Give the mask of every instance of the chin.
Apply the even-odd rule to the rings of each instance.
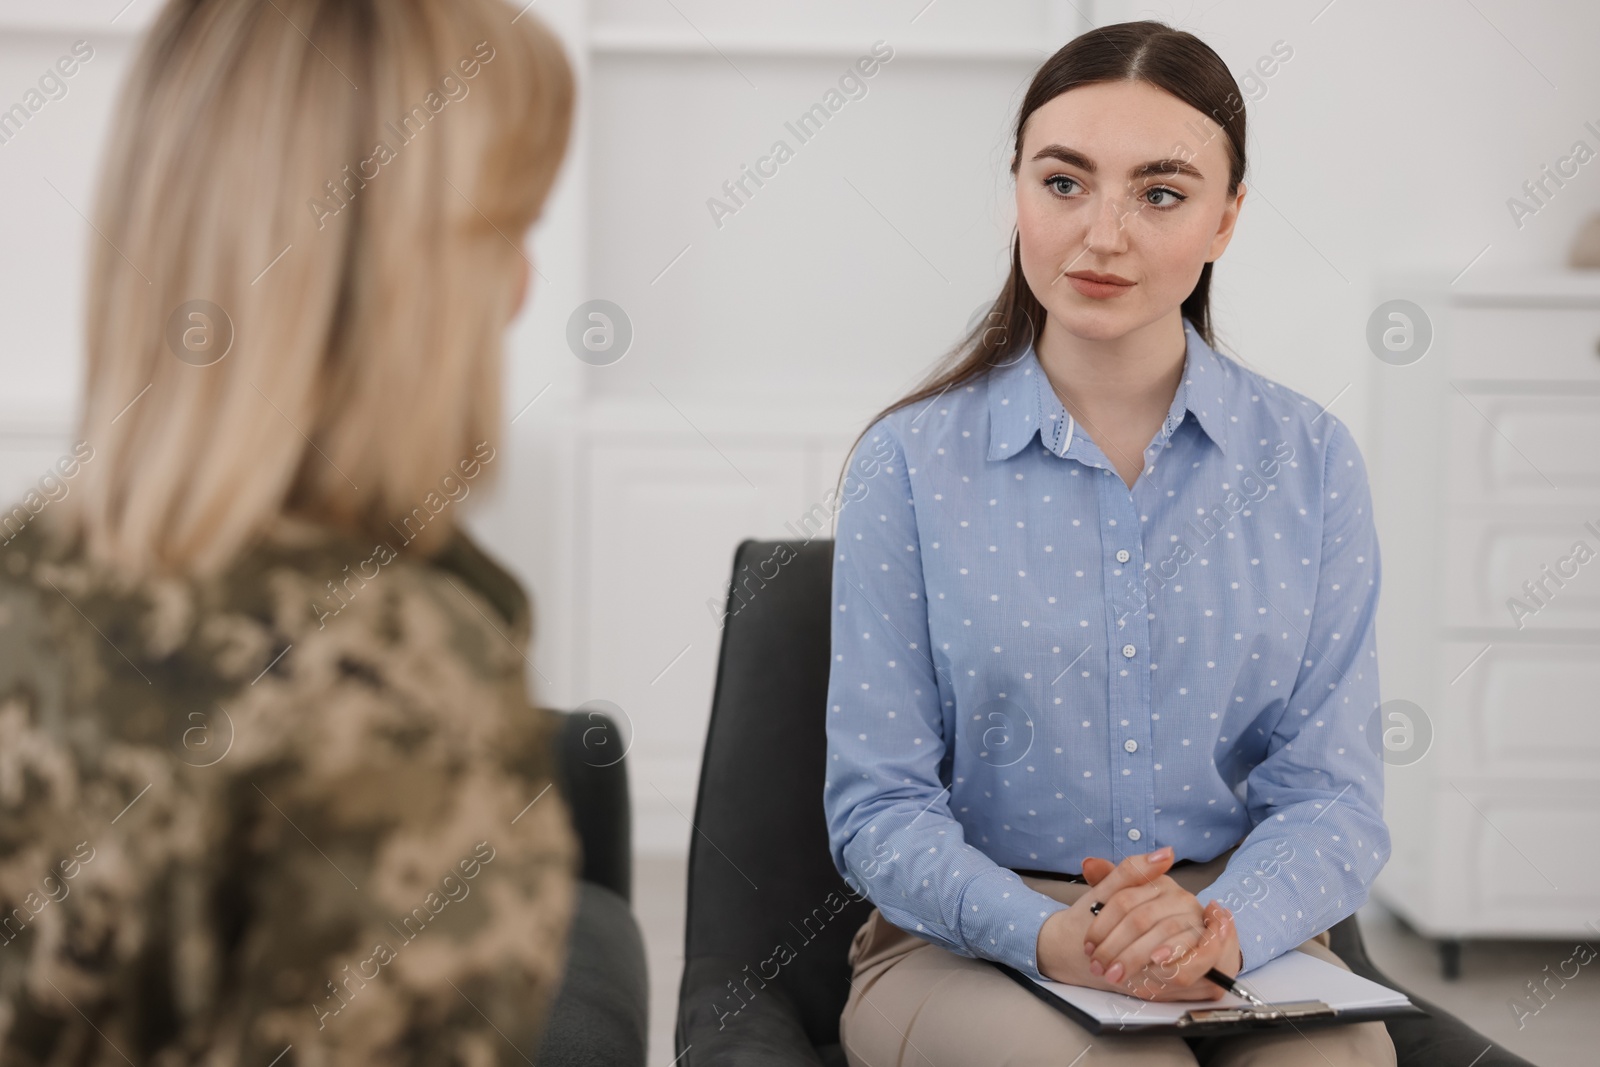
[[[1060,310],[1050,309],[1050,313],[1068,333],[1085,340],[1100,341],[1111,341],[1121,337],[1143,324],[1141,318],[1131,309],[1106,306],[1084,306],[1075,302]]]

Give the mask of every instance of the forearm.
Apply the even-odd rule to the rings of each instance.
[[[842,850],[848,876],[891,923],[961,956],[997,960],[1033,977],[1042,977],[1037,958],[1038,931],[1048,918],[1067,906],[1027,886],[1015,872],[1001,866],[962,839],[962,826],[948,816],[912,810],[876,813],[865,828]]]
[[[1241,970],[1250,970],[1292,949],[1352,913],[1365,902],[1369,884],[1389,855],[1388,835],[1381,820],[1352,806],[1341,818],[1325,806],[1326,816],[1307,818],[1293,811],[1281,823],[1274,817],[1262,822],[1236,851],[1218,880],[1195,895],[1202,904],[1214,898],[1235,913],[1240,938]]]

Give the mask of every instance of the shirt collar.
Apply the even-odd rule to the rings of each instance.
[[[989,460],[1002,460],[1022,452],[1036,433],[1046,448],[1058,456],[1066,456],[1075,441],[1084,436],[1048,382],[1031,341],[1025,350],[989,373],[987,384],[990,425]],[[1182,422],[1186,412],[1192,412],[1206,435],[1226,453],[1228,414],[1225,389],[1233,375],[1217,353],[1207,344],[1187,318],[1183,319],[1186,347],[1184,370],[1162,429],[1163,440],[1170,437]]]

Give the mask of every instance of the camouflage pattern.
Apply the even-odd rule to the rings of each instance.
[[[529,604],[516,582],[462,535],[431,562],[401,552],[369,580],[353,576],[373,545],[287,518],[217,579],[120,581],[97,571],[36,521],[0,550],[0,1065],[295,1067],[394,1064],[481,1066],[530,1063],[562,972],[575,897],[576,847],[564,802],[551,784],[547,714],[530,706],[525,681]]]

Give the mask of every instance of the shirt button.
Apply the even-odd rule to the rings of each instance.
[[[1142,836],[1141,831],[1136,828],[1132,828],[1127,831],[1127,835],[1130,840],[1138,841]]]
[[[1122,653],[1125,658],[1133,658],[1136,654],[1136,648],[1131,644],[1127,644],[1122,647]]]
[[[1115,558],[1119,563],[1127,563],[1130,559],[1130,553],[1125,549],[1117,551]]]
[[[1136,751],[1139,745],[1135,739],[1126,739],[1123,745],[1125,751],[1131,753]]]

